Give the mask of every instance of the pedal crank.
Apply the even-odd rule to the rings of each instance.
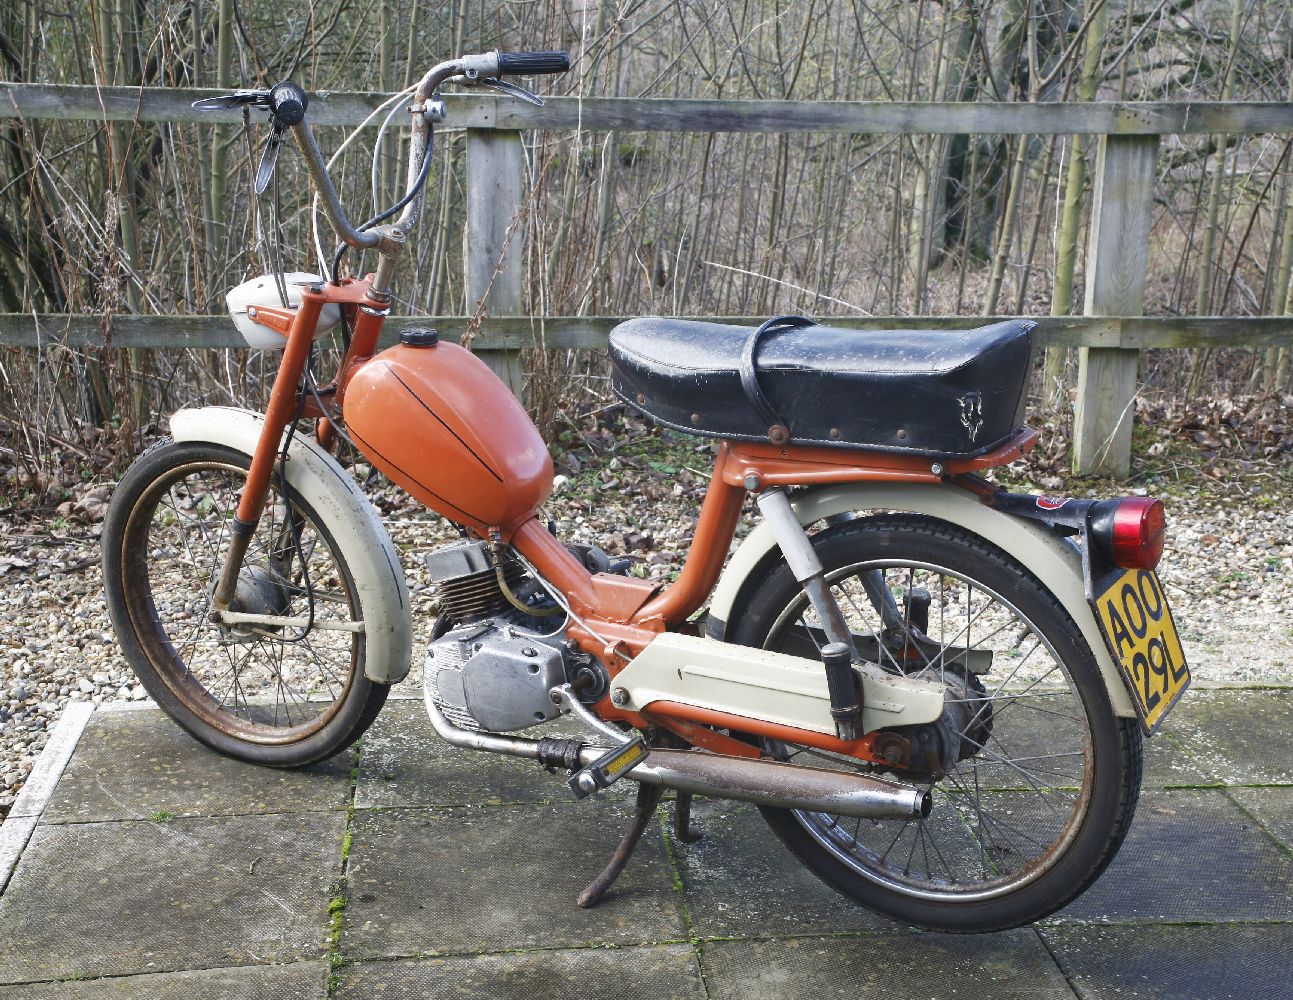
[[[581,799],[598,793],[629,773],[632,769],[648,758],[650,752],[643,738],[638,735],[604,754],[584,768],[572,774],[568,782],[569,786],[576,797]]]

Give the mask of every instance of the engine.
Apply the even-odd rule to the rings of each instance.
[[[496,567],[485,544],[466,540],[429,554],[427,564],[442,614],[427,653],[423,671],[436,702],[449,720],[460,727],[498,732],[514,731],[548,721],[560,714],[548,695],[551,688],[579,678],[583,693],[594,696],[604,685],[600,680],[601,670],[585,655],[572,650],[566,640],[563,614],[553,614],[550,600],[515,559],[504,559]],[[524,612],[504,594],[504,585],[516,602],[528,608]]]

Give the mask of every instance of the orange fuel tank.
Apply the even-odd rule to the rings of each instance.
[[[376,467],[415,498],[451,520],[482,533],[497,526],[506,535],[537,508],[552,492],[553,466],[547,447],[520,403],[486,365],[468,351],[450,342],[429,346],[395,345],[359,368],[345,389],[343,411],[348,434]]]

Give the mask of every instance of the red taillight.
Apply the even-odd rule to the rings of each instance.
[[[1152,497],[1131,497],[1117,501],[1113,511],[1109,537],[1109,547],[1114,563],[1119,567],[1151,570],[1156,567],[1162,555],[1165,539],[1165,511],[1162,502]]]

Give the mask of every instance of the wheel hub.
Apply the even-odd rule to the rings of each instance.
[[[950,672],[944,677],[945,701],[943,713],[936,722],[921,725],[895,728],[895,732],[910,740],[909,765],[901,771],[905,774],[938,777],[953,770],[960,761],[974,757],[984,747],[992,730],[992,705],[983,686],[976,676]]]
[[[290,606],[290,596],[287,589],[274,574],[264,567],[245,564],[239,574],[234,594],[229,609],[240,613],[273,616],[286,616]],[[238,641],[250,641],[267,632],[281,631],[282,625],[258,624],[253,626],[232,626],[228,629],[230,637]]]

